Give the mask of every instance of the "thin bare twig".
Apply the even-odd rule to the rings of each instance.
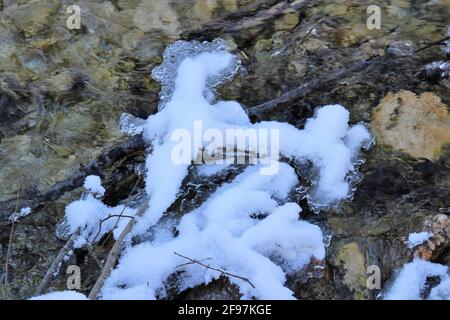
[[[118,218],[115,224],[112,229],[113,230],[117,227],[120,219],[122,217],[125,210],[128,204],[128,201],[127,201],[124,206],[120,213]],[[130,193],[129,194],[127,199],[129,199],[134,192],[137,187],[139,182],[141,179],[141,175],[138,175],[138,177]],[[105,244],[109,239],[111,235],[111,233],[109,233],[106,238],[103,242],[98,250],[96,250],[97,255],[103,248]],[[98,236],[98,233],[94,239]],[[92,245],[94,242],[95,241],[92,241]]]
[[[224,270],[218,268],[212,267],[210,265],[200,262],[205,260],[199,260],[193,259],[175,252],[174,253],[174,254],[185,259],[189,260],[189,263],[184,264],[179,266],[178,267],[189,264],[197,264],[206,268],[207,269],[213,270],[221,273],[221,275],[224,275],[240,279],[248,283],[254,288],[256,288],[255,287],[249,279],[235,274],[230,273]]]
[[[319,18],[317,22],[310,28],[309,29],[306,33],[305,35],[299,43],[298,45],[301,46],[307,39],[310,35],[312,31],[316,28],[319,23],[321,23],[322,19],[323,18]]]
[[[109,276],[117,261],[117,260],[125,245],[125,237],[129,234],[136,223],[138,219],[131,219],[118,238],[110,251],[101,273],[99,277],[90,292],[88,298],[92,300],[95,300],[100,292],[105,280]],[[141,206],[136,213],[135,218],[143,215],[147,209],[148,205],[147,199]]]
[[[320,78],[315,79],[309,82],[291,90],[283,94],[279,97],[256,106],[247,109],[247,113],[252,116],[252,115],[257,116],[258,114],[274,110],[277,106],[305,96],[314,90],[350,76],[355,73],[359,72],[376,63],[379,59],[373,58],[367,60],[359,61],[347,68],[340,69],[335,72]]]
[[[420,48],[415,51],[416,53],[429,48],[436,45],[441,45],[445,43],[446,41],[450,39],[450,36],[448,36],[446,37],[441,39],[430,43],[425,46]]]
[[[194,264],[194,262],[190,261],[185,263],[184,263],[177,266],[176,268],[178,268],[188,265]],[[211,260],[212,258],[210,257],[208,258],[204,258],[206,259],[199,260],[199,262],[208,261],[206,260]]]
[[[98,236],[100,235],[103,223],[112,218],[117,217],[118,217],[118,219],[115,225],[112,229],[113,231],[117,225],[120,218],[129,218],[133,219],[134,218],[133,216],[125,215],[122,214],[124,212],[125,208],[124,206],[124,209],[123,208],[122,213],[117,215],[109,215],[105,218],[100,220],[99,223],[99,227],[97,232],[95,236],[91,242],[91,245],[94,244],[97,239]]]
[[[5,264],[4,295],[4,300],[8,300],[9,299],[8,288],[9,284],[8,283],[9,261],[11,252],[12,241],[14,233],[15,221],[16,221],[15,216],[16,215],[18,211],[19,201],[19,197],[21,185],[21,183],[17,191],[16,198],[16,203],[15,210],[13,214],[13,216],[8,245]]]

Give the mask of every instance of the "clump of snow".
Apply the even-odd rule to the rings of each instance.
[[[61,291],[53,292],[33,297],[28,300],[87,300],[86,296],[78,292],[69,290],[65,290],[67,291]]]
[[[197,209],[183,216],[176,227],[177,233],[167,232],[167,226],[159,222],[163,214],[176,199],[183,180],[187,175],[190,162],[176,164],[171,157],[176,144],[173,138],[174,131],[183,129],[195,137],[195,124],[200,122],[204,129],[216,129],[223,135],[227,129],[252,129],[275,130],[279,131],[279,152],[286,157],[305,163],[311,162],[317,171],[308,196],[309,205],[316,211],[334,205],[351,196],[354,189],[351,184],[362,160],[359,155],[360,149],[369,147],[374,139],[364,124],[349,126],[349,112],[341,105],[330,105],[318,108],[315,116],[307,121],[303,131],[287,123],[268,121],[252,124],[243,107],[234,101],[216,101],[212,90],[218,83],[233,76],[241,63],[228,52],[223,42],[219,40],[208,43],[179,41],[165,50],[163,64],[153,70],[152,76],[161,83],[159,112],[149,117],[144,127],[144,137],[154,150],[147,158],[146,191],[149,197],[148,209],[133,230],[131,235],[140,235],[151,229],[150,240],[126,248],[117,267],[106,281],[101,293],[102,299],[125,299],[130,298],[149,299],[166,296],[164,283],[175,273],[179,274],[179,291],[210,281],[221,276],[220,272],[194,264],[188,264],[176,253],[199,260],[206,259],[211,266],[247,278],[251,283],[229,275],[229,280],[239,286],[243,298],[292,299],[294,294],[285,286],[286,275],[302,268],[313,258],[323,259],[325,252],[322,233],[319,227],[299,219],[300,208],[297,204],[288,202],[288,195],[299,182],[293,168],[285,163],[279,163],[276,154],[273,161],[279,168],[273,175],[262,175],[260,171],[263,165],[256,164],[247,168],[231,182],[222,186]],[[194,160],[201,149],[222,147],[214,142],[201,140],[198,144],[194,142],[189,160]],[[202,165],[196,170],[199,174],[210,175],[224,170],[227,166],[215,166],[201,170]],[[258,150],[258,146],[250,144],[246,150]]]
[[[78,236],[75,240],[73,244],[73,247],[74,249],[81,248],[87,243],[87,241],[84,237],[80,236]]]
[[[415,260],[404,265],[398,274],[394,282],[388,290],[384,298],[387,300],[421,300],[425,287],[427,278],[432,277],[439,277],[442,282],[431,290],[429,298],[432,299],[450,299],[450,278],[447,266],[431,262],[416,258]]]
[[[25,207],[27,208],[21,208],[20,212],[17,212],[10,215],[9,220],[11,221],[18,222],[21,218],[25,217],[31,213],[31,208],[29,207]]]
[[[107,279],[101,293],[102,299],[153,299],[167,296],[165,284],[172,275],[177,274],[179,291],[209,282],[222,276],[222,272],[188,262],[176,253],[201,261],[207,259],[208,265],[241,277],[228,276],[230,281],[239,286],[242,298],[277,299],[293,299],[293,292],[285,286],[286,276],[304,267],[313,259],[323,259],[325,255],[324,238],[320,227],[299,219],[301,208],[295,203],[289,201],[289,196],[299,184],[299,177],[291,166],[279,160],[279,154],[296,162],[314,166],[310,190],[305,190],[310,207],[315,211],[337,205],[352,196],[354,184],[360,176],[357,170],[361,162],[360,149],[370,147],[373,138],[365,124],[349,125],[349,113],[342,105],[329,105],[318,108],[314,117],[307,120],[303,131],[287,123],[266,121],[253,124],[242,106],[234,101],[216,101],[213,87],[235,75],[241,63],[227,51],[224,41],[216,40],[209,43],[178,41],[165,50],[163,64],[152,71],[153,78],[161,82],[159,112],[149,117],[144,124],[126,115],[121,116],[121,129],[130,134],[139,133],[142,128],[144,137],[153,150],[146,158],[146,191],[149,201],[147,211],[139,219],[128,239],[135,235],[144,236],[145,241],[133,246],[129,240],[118,265]],[[260,174],[267,165],[253,162],[230,182],[221,186],[198,208],[178,218],[161,217],[176,199],[191,164],[202,149],[214,153],[229,146],[202,137],[193,143],[187,163],[175,163],[172,156],[177,143],[173,133],[181,129],[193,136],[198,122],[206,130],[211,129],[223,135],[230,129],[236,130],[279,131],[279,141],[266,141],[268,150],[276,150],[275,154],[264,154],[277,169],[271,174]],[[108,217],[124,215],[134,216],[135,210],[123,206],[109,207],[100,200],[104,190],[98,177],[90,176],[85,182],[86,194],[66,207],[65,219],[70,233],[81,232],[75,244],[81,247],[86,240],[92,242],[113,229],[116,237],[130,220],[122,216],[116,229],[117,219]],[[227,163],[216,165],[203,164],[197,167],[197,174],[205,176],[213,175],[229,168]],[[248,142],[238,150],[258,151],[261,143]]]
[[[443,61],[435,61],[426,65],[425,68],[426,71],[428,76],[432,76],[434,74],[439,75],[440,78],[444,78],[449,77],[450,73],[450,66],[449,62]]]
[[[65,222],[68,228],[68,233],[72,234],[79,231],[81,237],[88,241],[98,240],[107,233],[113,230],[114,236],[117,237],[137,210],[121,205],[114,207],[110,207],[104,204],[101,200],[96,198],[96,195],[104,194],[105,190],[101,185],[100,177],[94,176],[88,176],[84,183],[84,188],[87,193],[82,198],[71,203],[65,208]]]
[[[83,187],[85,190],[93,194],[97,194],[98,195],[103,196],[105,192],[105,190],[102,186],[100,177],[99,177],[95,175],[90,175],[85,178],[85,179]]]
[[[424,232],[414,233],[409,234],[407,244],[409,248],[413,248],[425,242],[433,236],[433,234],[429,232],[425,231]]]
[[[331,105],[322,107],[317,110],[315,117],[308,120],[303,131],[289,124],[272,121],[268,121],[252,124],[242,106],[233,101],[221,101],[211,104],[214,99],[204,93],[209,91],[211,79],[225,79],[233,75],[239,64],[234,56],[229,53],[221,46],[195,43],[193,47],[185,41],[178,41],[167,49],[164,57],[169,60],[153,72],[153,76],[162,83],[162,99],[160,111],[148,118],[144,131],[144,137],[153,147],[153,153],[147,157],[147,169],[146,190],[150,198],[149,209],[134,231],[137,234],[144,232],[147,228],[155,224],[175,199],[182,182],[188,172],[189,163],[173,163],[171,156],[177,144],[172,138],[175,131],[183,129],[195,137],[194,127],[196,122],[200,122],[205,130],[210,129],[219,130],[224,136],[227,129],[253,129],[276,130],[280,131],[279,144],[279,151],[282,155],[305,162],[310,161],[315,165],[317,172],[317,181],[311,184],[315,187],[309,192],[308,201],[313,210],[317,211],[338,204],[343,200],[351,197],[353,190],[350,184],[351,176],[355,174],[360,163],[359,154],[361,147],[369,147],[373,138],[364,124],[348,126],[349,112],[341,105]],[[201,145],[192,144],[191,161],[196,158],[198,150],[205,147],[219,147],[208,141],[200,141]],[[258,146],[250,145],[248,150],[257,150]],[[204,51],[198,52],[199,48]]]
[[[127,113],[123,113],[120,117],[119,124],[120,130],[124,133],[131,136],[136,135],[142,133],[144,128],[145,120],[135,117],[132,115]]]
[[[165,49],[163,56],[163,62],[160,66],[156,67],[152,70],[152,77],[156,80],[161,83],[161,90],[159,94],[159,110],[163,109],[170,100],[176,88],[176,76],[182,62],[187,59],[195,57],[203,53],[211,53],[226,52],[228,48],[226,42],[221,39],[216,39],[210,42],[188,41],[177,41]],[[211,98],[212,94],[211,90],[224,81],[233,77],[237,72],[240,66],[240,62],[234,58],[227,63],[221,71],[208,74],[208,81],[204,83],[201,89],[206,97]],[[200,74],[192,77],[195,82],[204,75]]]
[[[283,162],[277,175],[271,176],[260,175],[257,166],[249,167],[232,182],[223,186],[217,191],[199,208],[183,216],[178,226],[178,235],[168,239],[166,234],[163,239],[157,237],[152,241],[128,248],[123,255],[118,266],[107,280],[101,294],[104,299],[118,299],[127,298],[130,292],[139,291],[146,285],[144,298],[151,299],[154,295],[165,296],[164,283],[173,272],[182,271],[179,291],[207,282],[222,276],[220,272],[206,269],[198,265],[191,264],[176,268],[187,261],[174,254],[174,252],[201,260],[208,258],[208,263],[215,267],[248,278],[255,287],[240,279],[231,277],[230,281],[238,285],[244,298],[277,299],[293,299],[293,293],[283,285],[286,281],[285,273],[291,273],[308,264],[311,258],[323,259],[325,252],[320,228],[307,222],[299,220],[300,207],[294,203],[279,205],[278,201],[285,200],[293,187],[298,182],[294,170]],[[254,218],[255,213],[263,215],[263,219]]]

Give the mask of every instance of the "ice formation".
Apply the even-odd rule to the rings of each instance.
[[[117,267],[106,282],[101,294],[103,299],[148,299],[166,296],[164,284],[172,273],[180,271],[179,291],[219,278],[221,274],[194,264],[176,267],[184,262],[175,252],[198,259],[208,258],[211,265],[248,278],[255,287],[240,279],[229,277],[231,281],[239,286],[243,298],[290,299],[294,295],[285,285],[285,274],[303,268],[312,258],[323,259],[325,250],[320,227],[298,219],[300,210],[297,204],[288,202],[288,194],[298,182],[295,172],[289,165],[280,162],[277,174],[264,176],[260,174],[261,165],[250,166],[233,181],[217,190],[201,207],[183,216],[177,227],[177,235],[159,230],[158,221],[176,198],[183,180],[188,172],[189,163],[173,163],[171,156],[176,144],[172,134],[181,128],[195,136],[194,123],[200,121],[204,129],[215,129],[224,134],[229,128],[279,130],[279,150],[282,155],[303,162],[310,161],[316,166],[318,178],[309,194],[309,204],[318,209],[335,204],[351,196],[352,188],[349,177],[355,174],[360,148],[370,146],[372,138],[364,124],[348,126],[349,112],[339,105],[330,105],[319,108],[314,118],[308,120],[304,129],[300,130],[289,124],[269,121],[252,124],[242,106],[233,101],[216,101],[212,90],[218,83],[233,76],[240,64],[235,57],[226,51],[226,46],[220,41],[205,43],[179,41],[165,51],[163,64],[152,72],[154,77],[162,83],[160,111],[149,117],[144,127],[144,136],[154,149],[147,159],[146,190],[149,196],[149,209],[133,231],[136,236],[153,227],[155,236],[152,240],[126,249]],[[202,145],[192,146],[191,160],[195,159],[197,149],[202,147],[217,148],[212,141],[203,141]],[[215,165],[202,171],[208,173],[224,170],[227,166]],[[255,220],[254,214],[262,214],[264,218]],[[248,144],[247,149],[258,148]]]
[[[204,130],[214,130],[215,136],[226,135],[228,129],[261,131],[273,130],[279,133],[278,141],[267,140],[269,150],[275,149],[283,156],[302,163],[311,163],[315,169],[307,196],[309,205],[316,211],[336,205],[352,196],[353,184],[358,178],[357,166],[361,163],[360,149],[369,147],[373,138],[364,124],[349,125],[349,112],[341,105],[329,105],[318,108],[314,117],[307,121],[303,130],[286,123],[271,121],[251,123],[243,107],[235,101],[217,101],[214,94],[214,86],[234,76],[241,65],[236,57],[229,53],[223,40],[207,43],[179,41],[165,50],[163,64],[151,73],[161,84],[159,112],[134,125],[126,115],[120,119],[124,131],[134,133],[143,131],[145,139],[152,149],[146,160],[146,189],[149,199],[148,209],[138,222],[127,239],[128,243],[117,266],[106,281],[100,295],[101,299],[153,299],[167,296],[165,285],[171,275],[178,274],[177,291],[212,281],[221,276],[221,272],[188,263],[176,253],[199,260],[208,259],[208,264],[232,274],[237,274],[249,281],[229,275],[229,280],[240,288],[241,298],[282,299],[293,299],[293,292],[285,286],[286,275],[303,268],[313,259],[323,259],[325,254],[322,232],[318,226],[299,219],[300,207],[289,200],[289,195],[300,181],[292,166],[278,161],[278,154],[266,153],[270,164],[276,164],[277,170],[268,175],[260,173],[268,166],[262,162],[251,165],[230,182],[221,186],[198,208],[182,216],[174,225],[161,222],[161,217],[176,199],[191,164],[198,156],[199,150],[208,150],[212,155],[225,146],[211,137],[193,141],[186,163],[173,162],[173,151],[178,147],[177,131],[196,136],[195,127],[199,122]],[[91,194],[87,194],[84,198],[69,205],[65,212],[71,231],[81,230],[84,237],[91,240],[98,231],[98,222],[113,212],[119,212],[121,208],[109,208]],[[227,164],[199,165],[199,172],[208,175],[227,169]],[[136,246],[131,244],[131,236],[152,234]],[[261,144],[259,139],[257,145],[249,141],[242,147],[246,150],[260,150]],[[105,232],[111,228],[106,225]]]
[[[430,238],[434,235],[433,234],[429,232],[425,231],[424,232],[414,233],[409,234],[407,243],[409,248],[413,248],[425,242]]]

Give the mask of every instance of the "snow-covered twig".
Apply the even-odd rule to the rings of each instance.
[[[189,260],[189,263],[186,263],[189,264],[197,264],[208,269],[216,271],[221,273],[221,275],[224,275],[240,279],[248,283],[251,287],[255,288],[255,287],[251,281],[247,278],[234,274],[233,274],[221,269],[213,267],[207,264],[202,263],[200,260],[193,259],[175,252],[174,253],[174,254],[185,259]],[[179,266],[179,267],[185,265],[187,265],[185,264],[184,264]]]

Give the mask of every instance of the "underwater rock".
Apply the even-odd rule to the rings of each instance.
[[[342,283],[353,293],[355,299],[363,299],[368,297],[368,292],[366,283],[367,277],[365,259],[357,243],[355,242],[351,242],[341,246],[337,251],[334,261],[335,266],[341,268],[343,274]]]
[[[419,96],[410,91],[403,90],[397,93],[390,93],[383,98],[377,108],[374,110],[372,124],[376,137],[380,142],[407,153],[416,158],[426,158],[434,161],[440,157],[442,147],[446,144],[450,142],[450,115],[448,114],[447,107],[438,96],[430,92],[423,93]]]

